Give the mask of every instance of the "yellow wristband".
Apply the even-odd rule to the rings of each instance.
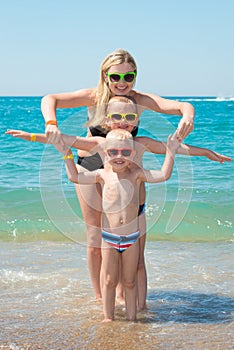
[[[70,155],[66,155],[61,158],[64,160],[70,159],[74,159],[74,158],[73,154],[68,154]]]
[[[31,136],[31,142],[35,142],[36,140],[36,135],[32,133]]]

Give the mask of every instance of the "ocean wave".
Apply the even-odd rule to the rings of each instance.
[[[207,102],[219,102],[234,101],[234,97],[190,97],[186,98],[188,97],[184,97],[179,98],[187,101]]]

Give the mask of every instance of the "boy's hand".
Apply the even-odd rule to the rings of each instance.
[[[18,138],[28,141],[32,140],[31,139],[31,133],[26,132],[21,130],[8,130],[4,133],[10,135],[11,135],[16,138]]]
[[[181,142],[179,137],[177,137],[176,133],[173,135],[169,135],[168,138],[167,143],[167,147],[168,147],[170,151],[176,152],[176,151],[180,145]]]
[[[207,152],[206,157],[211,160],[214,161],[216,161],[222,163],[227,162],[231,162],[232,160],[232,158],[228,157],[213,151],[209,150],[207,150]]]

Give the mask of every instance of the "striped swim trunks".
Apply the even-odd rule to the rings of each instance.
[[[133,244],[136,242],[139,237],[140,234],[139,231],[126,235],[118,235],[110,233],[106,231],[102,230],[102,237],[104,241],[121,253],[123,252]]]

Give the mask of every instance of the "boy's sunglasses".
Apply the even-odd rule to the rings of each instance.
[[[110,73],[106,72],[106,74],[109,80],[109,82],[115,84],[115,83],[119,83],[120,80],[124,80],[127,83],[131,83],[135,80],[136,76],[136,71],[131,71],[133,72],[127,72],[122,74],[120,73]]]
[[[126,114],[118,113],[110,113],[106,116],[109,118],[114,122],[120,122],[124,119],[126,121],[130,123],[134,123],[136,120],[138,116],[138,114],[136,113],[124,113]]]
[[[125,157],[129,157],[131,155],[132,151],[132,149],[116,149],[112,148],[114,149],[107,149],[107,154],[108,152],[109,157],[114,157],[120,154],[121,156]]]

